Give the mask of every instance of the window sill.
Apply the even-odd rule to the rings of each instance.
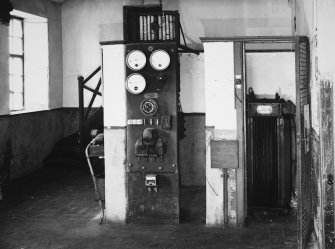
[[[30,113],[45,111],[51,110],[48,108],[29,108],[31,109],[26,109],[15,111],[11,111],[10,114],[11,116],[16,115]]]

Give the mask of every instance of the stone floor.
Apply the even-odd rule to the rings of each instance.
[[[99,207],[94,198],[92,182],[88,172],[83,170],[43,169],[24,178],[12,181],[5,191],[5,200],[0,203],[0,249],[25,249],[29,248],[36,249],[82,249],[95,248],[99,249],[108,248],[118,249],[163,248],[228,248],[281,248],[296,248],[296,220],[294,216],[259,215],[251,219],[247,227],[225,230],[218,228],[209,228],[204,225],[205,217],[205,195],[204,188],[190,187],[182,189],[181,216],[183,222],[179,225],[142,225],[130,224],[126,225],[106,224],[99,225]]]

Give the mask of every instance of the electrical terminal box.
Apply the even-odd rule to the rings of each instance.
[[[127,125],[138,126],[156,126],[161,129],[167,130],[171,129],[171,115],[162,115],[164,116],[150,118],[138,119],[128,119],[127,121]]]

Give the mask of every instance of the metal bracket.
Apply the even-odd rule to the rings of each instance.
[[[178,50],[179,53],[193,53],[197,55],[199,55],[201,51],[200,50],[196,50],[183,45],[180,45],[179,43],[179,48],[183,49],[182,50]]]

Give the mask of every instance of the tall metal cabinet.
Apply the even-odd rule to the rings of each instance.
[[[292,175],[294,150],[292,137],[295,131],[294,122],[295,106],[291,101],[286,102],[277,95],[275,99],[256,99],[252,92],[249,96],[248,105],[247,128],[248,168],[247,166],[248,184],[248,209],[251,213],[256,210],[272,210],[285,211],[289,209],[292,192]]]

